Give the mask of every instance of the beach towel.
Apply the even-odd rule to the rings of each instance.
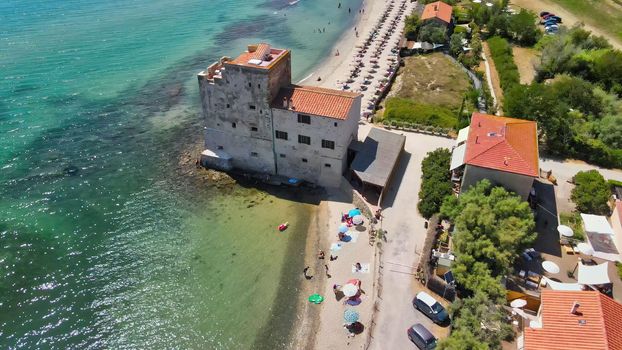
[[[360,271],[356,271],[356,269],[354,265],[352,265],[352,273],[370,273],[370,264],[368,263],[363,263],[365,264],[361,264],[361,269]]]
[[[339,243],[332,243],[330,249],[331,251],[335,252],[341,249],[342,247],[343,246]]]

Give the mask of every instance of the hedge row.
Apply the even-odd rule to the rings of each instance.
[[[489,39],[488,43],[495,66],[500,78],[500,84],[502,89],[506,91],[520,82],[520,76],[513,57],[512,49],[508,41],[500,37],[496,36]]]

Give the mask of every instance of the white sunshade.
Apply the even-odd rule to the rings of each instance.
[[[578,268],[578,283],[586,285],[595,285],[606,284],[611,283],[608,274],[608,262],[606,262],[601,264],[592,266],[579,263]]]
[[[582,286],[580,284],[576,283],[564,283],[555,281],[545,277],[542,278],[547,282],[547,284],[552,290],[573,291],[580,291],[582,290]]]
[[[581,215],[584,225],[585,231],[588,232],[613,235],[614,234],[613,230],[606,217],[602,216],[589,214],[585,214],[581,213]]]
[[[451,161],[450,166],[450,171],[455,169],[458,168],[464,164],[464,160],[466,149],[466,144],[463,144],[453,149]]]
[[[569,226],[563,225],[559,225],[557,228],[558,232],[563,236],[568,237],[572,237],[574,234],[573,230]]]
[[[459,144],[464,142],[467,140],[470,128],[469,126],[459,130],[457,139],[456,140],[456,144]]]
[[[554,274],[556,274],[560,272],[560,269],[558,265],[551,261],[544,261],[543,263],[542,261],[542,266],[545,271]]]

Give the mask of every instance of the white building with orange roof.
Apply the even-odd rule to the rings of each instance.
[[[539,165],[537,131],[536,122],[532,121],[489,115],[476,112],[472,114],[470,126],[460,130],[452,155],[450,168],[453,180],[460,186],[460,191],[464,191],[483,179],[487,179],[492,183],[503,187],[518,194],[524,199],[528,198],[534,179],[539,176]]]
[[[272,48],[268,44],[248,45],[248,50],[234,59],[223,57],[198,74],[203,114],[206,128],[205,147],[201,161],[206,166],[223,170],[235,169],[297,178],[328,187],[338,187],[347,168],[348,146],[357,136],[361,104],[361,95],[350,92],[291,84],[291,55],[289,50]]]

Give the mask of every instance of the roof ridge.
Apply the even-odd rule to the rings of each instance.
[[[298,89],[302,90],[315,92],[330,95],[350,98],[356,98],[359,94],[352,92],[343,91],[339,90],[321,87],[310,86],[298,85],[294,85],[287,87],[290,89]]]
[[[464,161],[465,163],[469,161],[473,160],[477,158],[481,155],[487,152],[504,141],[505,139],[505,137],[501,138],[497,141],[497,142],[490,145],[490,146],[483,150],[478,153],[472,157],[468,159],[464,159]],[[475,134],[476,138],[480,136]]]
[[[519,151],[515,148],[513,144],[507,141],[507,138],[504,137],[503,140],[516,154],[528,167],[528,168],[534,172],[538,172],[538,169],[533,169],[532,166],[531,162],[530,162],[523,158],[523,157]]]

